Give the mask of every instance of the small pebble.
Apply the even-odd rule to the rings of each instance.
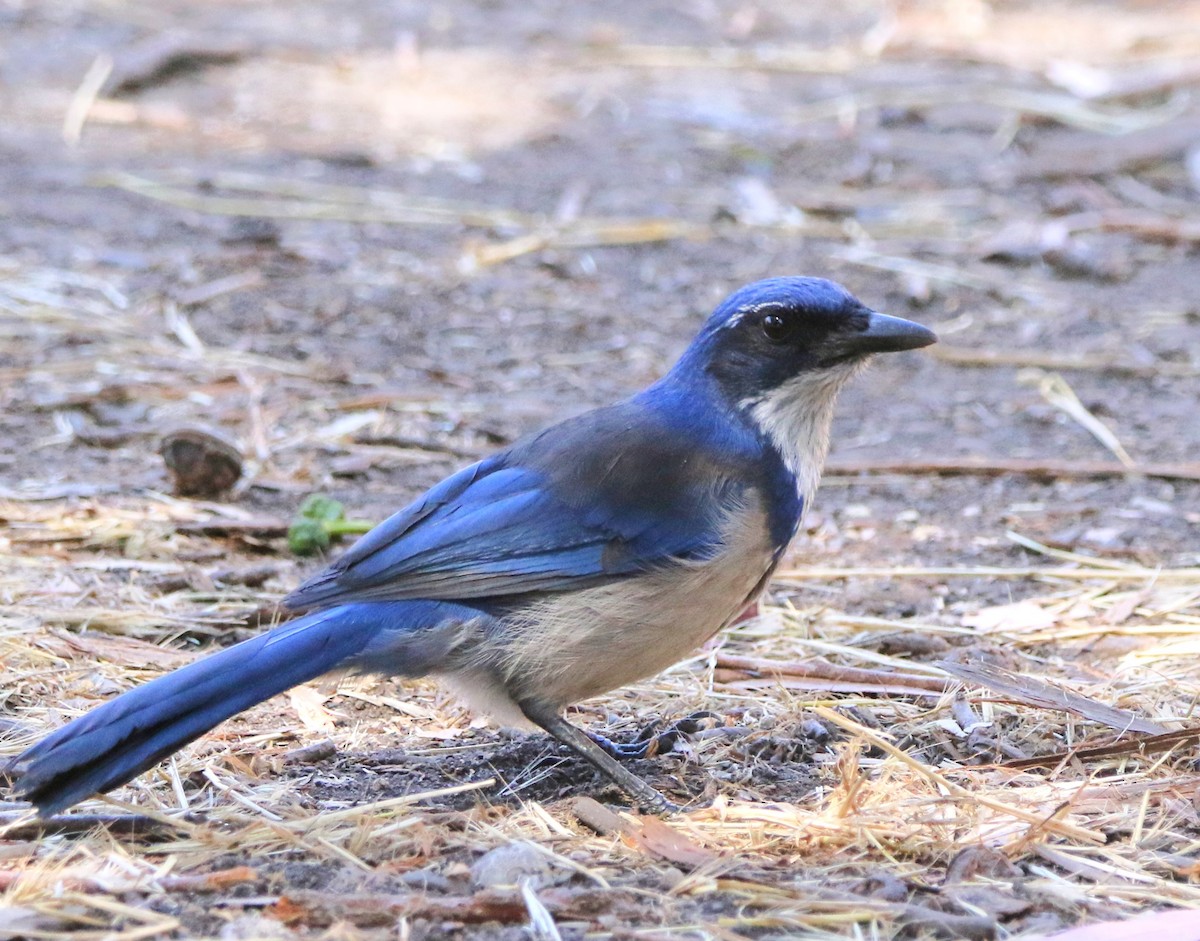
[[[810,718],[803,721],[800,728],[803,736],[818,742],[822,742],[828,740],[830,736],[830,732],[824,724],[815,719]]]
[[[531,843],[524,841],[517,841],[496,848],[486,853],[471,866],[471,883],[474,889],[507,886],[516,886],[525,881],[537,888],[554,883],[553,866],[547,856]]]

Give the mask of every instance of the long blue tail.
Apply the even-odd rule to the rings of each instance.
[[[399,663],[400,656],[416,645],[397,641],[414,638],[414,629],[438,623],[427,602],[378,602],[347,605],[311,613],[129,691],[74,720],[15,758],[8,770],[16,780],[16,792],[36,805],[42,817],[52,815],[91,795],[121,785],[229,717],[294,686],[341,667],[378,668],[411,675],[428,670],[430,663]],[[390,647],[391,657],[363,659],[363,654]]]

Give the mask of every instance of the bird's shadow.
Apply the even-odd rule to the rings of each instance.
[[[306,799],[317,803],[362,804],[453,788],[490,778],[494,784],[451,794],[433,794],[416,805],[430,809],[465,811],[482,803],[513,807],[532,801],[548,804],[587,795],[618,806],[629,806],[629,798],[589,763],[542,733],[484,731],[477,744],[416,752],[404,749],[341,753],[312,766],[287,768],[284,775],[299,782]],[[690,747],[648,758],[626,760],[626,767],[675,802],[686,807],[704,806],[720,793],[733,797],[777,801],[800,801],[822,781],[822,767],[812,761],[814,750],[826,747],[802,736],[779,732],[703,748],[698,753]]]

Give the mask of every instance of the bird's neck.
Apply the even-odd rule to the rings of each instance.
[[[864,365],[860,361],[815,371],[801,373],[779,386],[760,395],[745,398],[738,403],[740,410],[748,416],[768,446],[775,450],[794,479],[803,511],[812,505],[830,445],[830,433],[835,403],[840,390]]]
[[[721,464],[738,469],[734,474],[738,483],[758,489],[767,501],[769,534],[780,553],[795,535],[806,502],[811,499],[819,474],[820,460],[812,461],[802,457],[791,446],[792,438],[781,425],[774,435],[764,427],[772,412],[769,404],[764,404],[758,418],[754,413],[754,404],[738,400],[711,375],[701,370],[676,370],[638,396],[647,407],[671,416],[672,425],[686,427],[694,444],[722,456]],[[829,419],[824,419],[826,440]]]

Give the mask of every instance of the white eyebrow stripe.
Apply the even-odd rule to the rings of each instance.
[[[723,325],[725,329],[737,326],[748,314],[752,314],[767,310],[791,310],[793,305],[782,301],[765,301],[744,307],[731,316]]]

